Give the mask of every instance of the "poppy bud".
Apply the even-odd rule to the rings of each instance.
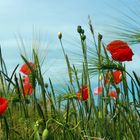
[[[60,32],[58,32],[58,37],[61,41],[62,36],[62,33]]]
[[[36,131],[34,135],[34,140],[40,140],[40,136],[38,131]]]
[[[81,38],[83,41],[87,38],[86,37],[85,35],[82,35]]]
[[[45,88],[47,89],[48,88],[48,84],[46,82],[45,84]]]
[[[102,118],[102,114],[100,110],[98,113],[98,117],[101,119]]]
[[[77,32],[80,33],[82,32],[82,29],[80,25],[77,27]]]
[[[84,32],[84,29],[81,29],[81,33],[84,34],[85,30]]]
[[[45,128],[42,134],[42,140],[46,140],[48,137],[48,130],[49,129]]]
[[[99,79],[101,82],[103,78],[102,79],[102,75],[101,76],[100,74]]]
[[[100,33],[98,34],[98,38],[100,41],[103,37]]]

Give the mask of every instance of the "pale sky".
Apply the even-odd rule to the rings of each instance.
[[[2,48],[3,55],[5,59],[9,71],[11,71],[15,68],[16,64],[20,63],[21,65],[21,60],[19,55],[19,51],[16,39],[17,39],[19,34],[20,34],[27,44],[30,46],[34,28],[36,32],[41,35],[42,42],[47,45],[49,50],[48,52],[49,56],[48,61],[48,67],[52,66],[49,71],[50,75],[54,75],[56,72],[60,71],[62,66],[61,62],[56,63],[59,58],[62,60],[63,56],[60,56],[61,52],[60,46],[59,42],[57,38],[57,32],[62,31],[64,40],[74,44],[77,40],[78,36],[76,29],[78,25],[82,25],[87,32],[88,28],[88,15],[90,15],[95,27],[96,32],[100,32],[104,37],[104,39],[110,41],[107,37],[108,35],[104,32],[108,28],[109,30],[109,24],[116,24],[116,18],[118,19],[123,17],[120,11],[126,12],[126,14],[129,14],[129,9],[125,7],[133,7],[133,6],[137,0],[78,0],[19,0],[0,0],[0,44]],[[140,53],[136,47],[132,47],[137,51],[133,62],[129,65],[129,69],[135,68],[138,72],[140,69],[138,60]],[[71,50],[75,49],[73,45],[66,43],[65,48],[70,48]],[[53,61],[57,64],[52,65]]]

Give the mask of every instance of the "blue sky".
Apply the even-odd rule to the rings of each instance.
[[[18,40],[20,34],[25,41],[26,47],[30,47],[31,42],[34,29],[38,35],[40,32],[42,41],[48,48],[48,55],[47,59],[48,65],[47,63],[48,72],[52,77],[56,77],[56,73],[60,73],[59,76],[63,73],[62,67],[64,63],[62,59],[60,46],[59,42],[57,38],[57,32],[59,31],[63,32],[64,44],[66,44],[65,48],[69,48],[70,50],[74,50],[74,45],[70,44],[77,42],[78,35],[76,31],[77,25],[82,25],[87,32],[88,28],[88,15],[90,15],[93,21],[96,33],[97,31],[104,35],[105,40],[110,41],[106,34],[105,30],[109,29],[109,24],[116,24],[116,20],[113,19],[118,19],[123,17],[120,11],[129,10],[125,7],[131,7],[135,4],[133,0],[127,0],[129,1],[121,0],[119,1],[117,0],[69,0],[71,1],[65,0],[8,0],[1,0],[0,3],[0,43],[2,47],[2,51],[9,71],[12,71],[17,64],[22,62],[20,57],[17,42],[17,38]],[[140,68],[138,64],[139,57],[140,53],[138,51],[135,56],[134,61],[129,65],[129,69],[136,68],[136,71],[139,71]],[[69,42],[71,43],[65,43],[65,41]],[[136,50],[136,47],[132,47]]]

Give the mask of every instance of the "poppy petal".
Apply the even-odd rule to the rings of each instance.
[[[106,49],[110,52],[113,60],[120,61],[120,62],[127,61],[132,61],[132,57],[134,54],[131,49],[126,42],[124,42],[120,40],[115,40],[113,41],[107,45]]]
[[[31,73],[31,71],[27,64],[26,63],[22,65],[20,69],[20,73],[21,72],[26,75],[30,75]],[[31,62],[29,62],[29,64],[33,69],[35,65]]]
[[[89,90],[87,85],[85,85],[81,88],[80,89],[76,94],[76,95],[78,99],[79,100],[84,101],[88,99]]]
[[[116,99],[117,98],[118,98],[117,92],[115,90],[111,90],[109,93],[109,96]]]
[[[0,116],[5,112],[8,106],[8,102],[7,99],[3,98],[5,97],[0,97]]]
[[[101,86],[94,89],[94,95],[98,95],[102,93],[103,87]]]
[[[28,96],[32,94],[33,92],[33,88],[31,84],[29,82],[27,85],[26,83],[23,87],[24,91],[24,94],[28,95]]]

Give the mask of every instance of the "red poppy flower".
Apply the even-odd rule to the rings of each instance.
[[[121,80],[122,72],[118,70],[114,71],[113,74],[114,82],[117,84],[121,82]]]
[[[98,95],[102,93],[103,87],[101,86],[94,89],[94,95]]]
[[[106,46],[108,47],[106,47],[109,52],[111,53],[112,57],[113,60],[120,61],[120,62],[127,61],[131,61],[132,59],[132,57],[134,54],[131,49],[126,42],[124,42],[120,40],[115,40],[113,41]]]
[[[120,83],[121,81],[122,72],[119,70],[117,70],[113,72],[113,81],[110,82],[114,82],[116,84]],[[105,84],[109,84],[108,83],[111,79],[111,75],[112,77],[111,72],[108,72],[105,77],[104,80]]]
[[[115,90],[111,90],[109,93],[109,96],[115,99],[118,98],[117,92]]]
[[[78,99],[79,100],[84,101],[88,99],[89,90],[87,85],[85,85],[81,88],[80,89],[76,94],[76,95]]]
[[[27,84],[31,82],[30,81],[29,76],[24,76],[23,79],[23,84]]]
[[[22,74],[30,75],[31,73],[31,71],[27,64],[26,63],[22,65],[20,69],[20,72],[24,73]],[[36,66],[31,62],[29,62],[29,65],[33,68]]]
[[[33,93],[33,88],[31,84],[29,83],[25,84],[24,84],[23,88],[24,90],[24,94],[29,96],[30,95]]]
[[[0,116],[5,112],[8,106],[8,102],[7,99],[3,98],[5,97],[0,97]]]

